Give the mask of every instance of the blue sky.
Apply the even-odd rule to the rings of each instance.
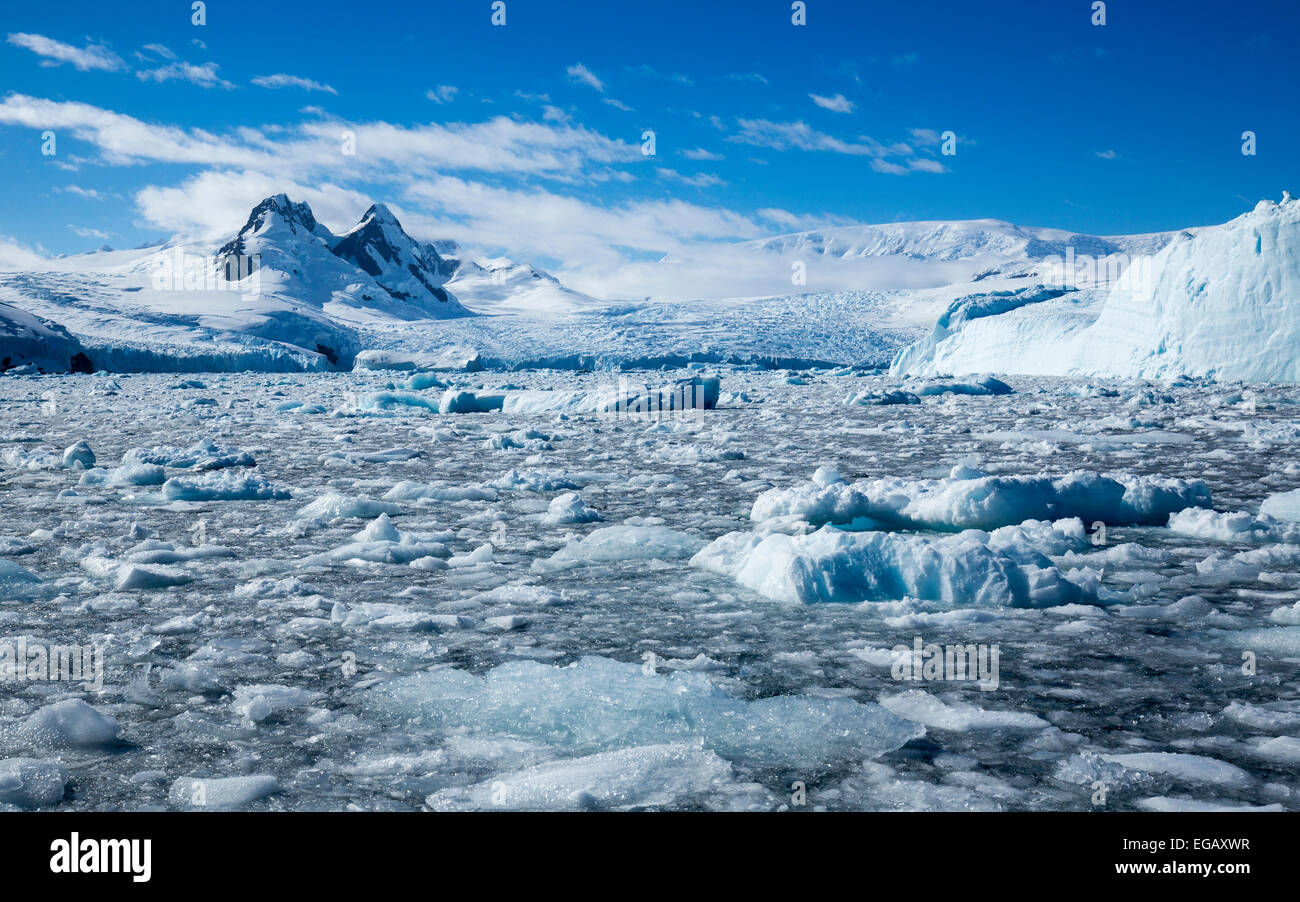
[[[1300,183],[1298,4],[1257,0],[1221,2],[1108,2],[1105,26],[1093,26],[1090,0],[967,2],[807,2],[807,26],[792,26],[790,2],[579,2],[506,0],[506,26],[491,25],[491,2],[207,3],[205,26],[193,26],[188,2],[119,4],[101,2],[9,5],[0,44],[0,236],[46,253],[81,251],[105,242],[122,248],[175,233],[212,236],[237,229],[253,202],[276,189],[307,200],[329,227],[346,229],[372,198],[387,201],[420,237],[446,236],[569,271],[601,272],[702,246],[825,225],[919,219],[993,218],[1106,235],[1222,222]],[[941,155],[937,135],[958,135],[956,155]],[[1240,153],[1245,130],[1258,134],[1256,156]],[[56,133],[56,154],[40,153],[45,130]],[[642,154],[642,133],[655,131],[655,155]],[[356,135],[355,155],[343,154],[343,132]]]

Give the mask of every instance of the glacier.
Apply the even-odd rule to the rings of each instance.
[[[1149,270],[1126,284],[1122,280],[1108,288],[1039,286],[961,297],[940,316],[932,334],[901,351],[892,362],[893,373],[921,376],[998,372],[1165,380],[1182,377],[1251,382],[1300,381],[1300,336],[1296,306],[1300,301],[1300,201],[1286,193],[1280,202],[1261,201],[1253,210],[1223,225],[1178,234],[1148,260],[1130,262]]]

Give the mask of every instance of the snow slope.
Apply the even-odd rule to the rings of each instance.
[[[1077,253],[1100,257],[1117,254],[1153,253],[1167,244],[1177,233],[1169,232],[1130,236],[1093,236],[1056,229],[1019,226],[996,219],[961,221],[921,221],[854,226],[801,232],[748,242],[740,246],[768,252],[806,257],[828,257],[841,259],[898,257],[938,262],[970,262],[972,279],[987,270],[1034,269],[1026,264],[1054,256],[1064,256],[1068,247]]]
[[[80,343],[62,328],[9,304],[0,302],[0,371],[31,366],[43,372],[59,372],[81,369],[88,363]]]
[[[552,275],[527,263],[516,263],[506,258],[484,258],[462,261],[452,257],[447,261],[455,265],[454,274],[447,284],[472,312],[483,314],[522,314],[547,315],[572,313],[604,307],[608,303],[567,287]]]
[[[1143,277],[1119,282],[1107,290],[1034,287],[1017,292],[972,295],[956,300],[940,318],[932,334],[899,354],[892,367],[896,374],[921,375],[1002,372],[1049,375],[1099,375],[1126,378],[1210,377],[1226,380],[1300,382],[1300,202],[1286,194],[1280,203],[1261,201],[1255,209],[1223,225],[1178,235],[1149,261],[1134,261],[1148,268]]]

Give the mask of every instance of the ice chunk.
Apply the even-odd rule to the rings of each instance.
[[[297,513],[298,518],[309,519],[331,520],[338,518],[370,518],[382,515],[396,515],[402,512],[401,506],[397,504],[363,497],[348,496],[337,492],[328,492],[300,509]]]
[[[1300,524],[1279,520],[1267,515],[1255,516],[1243,511],[1223,513],[1198,507],[1193,507],[1171,514],[1167,527],[1174,532],[1212,541],[1246,543],[1300,543]]]
[[[403,532],[397,529],[387,514],[381,514],[354,536],[353,541],[330,551],[310,556],[302,561],[306,565],[338,563],[354,560],[396,564],[413,564],[424,558],[446,558],[450,556],[450,551],[443,542],[427,536]],[[433,569],[422,565],[419,569]]]
[[[948,394],[981,396],[1010,394],[1014,391],[1009,385],[991,376],[985,376],[973,381],[964,381],[942,380],[926,382],[913,387],[914,393],[921,397]]]
[[[935,729],[961,732],[989,729],[1041,729],[1051,726],[1048,722],[1033,714],[1026,712],[986,710],[964,702],[945,702],[927,692],[920,690],[909,690],[898,694],[881,694],[880,704],[897,715]]]
[[[84,473],[79,481],[79,485],[88,486],[150,486],[163,484],[167,478],[163,467],[152,464],[128,464],[112,469],[92,469]]]
[[[711,810],[727,809],[746,810],[772,808],[772,800],[759,785],[737,783],[730,764],[711,751],[682,742],[621,749],[537,765],[501,775],[465,789],[446,789],[430,796],[425,803],[434,810],[489,810],[495,808],[518,810],[620,810],[703,805]]]
[[[204,475],[171,477],[162,485],[162,495],[166,500],[197,501],[271,500],[288,498],[289,494],[266,480],[252,475],[237,475],[225,472]]]
[[[572,562],[589,563],[641,560],[671,560],[691,557],[705,544],[698,537],[662,526],[640,526],[618,525],[596,529],[583,538],[560,549],[550,559],[552,563],[561,564]]]
[[[846,404],[865,406],[885,406],[921,404],[920,397],[912,392],[899,390],[887,390],[885,391],[863,391],[852,396],[847,400]]]
[[[438,412],[442,414],[483,413],[501,410],[506,396],[502,393],[475,392],[466,390],[448,389],[444,394],[438,406]]]
[[[464,729],[475,735],[499,735],[548,744],[569,755],[587,755],[619,748],[682,742],[695,742],[729,760],[743,759],[750,766],[775,767],[813,774],[836,764],[874,757],[923,734],[923,729],[875,705],[839,698],[777,696],[748,701],[729,695],[699,673],[676,672],[666,675],[647,671],[642,665],[586,656],[568,667],[554,667],[531,661],[509,662],[481,676],[448,667],[399,678],[368,690],[365,705],[399,721],[444,730]]]
[[[0,759],[0,804],[14,805],[23,808],[36,808],[55,804],[63,800],[68,777],[66,770],[55,761],[26,758]]]
[[[1156,796],[1141,799],[1136,802],[1136,806],[1145,810],[1160,812],[1207,812],[1230,813],[1259,812],[1282,812],[1286,810],[1280,803],[1264,805],[1243,805],[1232,803],[1207,801],[1181,797]]]
[[[1262,502],[1260,508],[1260,513],[1281,520],[1296,522],[1300,521],[1300,489],[1288,492],[1271,495]]]
[[[442,481],[428,484],[405,480],[396,484],[383,495],[384,499],[391,501],[417,501],[422,500],[451,501],[497,501],[498,492],[493,488],[477,485],[456,486]],[[387,511],[392,514],[398,511]]]
[[[414,408],[435,411],[439,411],[439,405],[430,399],[421,395],[404,392],[386,391],[361,395],[357,401],[357,408],[361,410],[372,410],[385,411],[404,408]]]
[[[218,778],[212,777],[183,777],[176,780],[170,788],[169,799],[174,806],[196,810],[238,808],[280,791],[278,780],[269,774]]]
[[[70,699],[42,707],[31,715],[23,722],[21,732],[32,741],[42,745],[94,746],[116,744],[121,727],[113,717],[101,713],[85,701],[78,699]]]
[[[797,536],[733,532],[719,538],[692,558],[692,565],[733,578],[742,585],[775,600],[797,603],[887,601],[910,597],[978,607],[999,606],[1040,607],[1090,601],[1089,590],[1065,578],[1045,557],[1003,535],[1006,545],[999,547],[990,534],[974,530],[938,538],[876,532],[850,533],[825,526],[811,534]]]
[[[234,712],[254,723],[259,723],[283,711],[313,703],[321,698],[320,693],[300,688],[276,684],[257,684],[237,687],[233,695],[231,706]]]
[[[188,449],[157,447],[148,449],[134,448],[127,451],[122,457],[121,466],[149,464],[175,469],[186,469],[196,472],[204,472],[237,467],[252,467],[257,464],[252,454],[238,450],[220,448],[210,439],[203,439]]]
[[[399,542],[400,534],[387,513],[380,513],[380,515],[354,536],[354,541],[361,543],[388,542]]]
[[[1254,780],[1249,773],[1234,765],[1209,757],[1183,753],[1155,752],[1139,752],[1139,753],[1105,754],[1099,756],[1104,760],[1137,772],[1161,774],[1185,781],[1230,786],[1238,788],[1249,786]]]
[[[41,580],[27,569],[9,560],[0,559],[0,601],[8,601],[24,599],[29,599],[38,594]]]
[[[80,440],[64,450],[62,457],[62,463],[64,467],[76,469],[89,469],[94,467],[96,459],[94,454],[87,442]]]
[[[172,587],[186,584],[192,581],[193,577],[184,571],[165,567],[147,566],[135,564],[124,564],[117,570],[116,581],[116,588],[121,591],[142,589],[152,589]]]
[[[600,519],[599,513],[592,508],[578,495],[570,492],[559,495],[550,502],[547,512],[542,521],[551,525],[581,524],[595,521]]]
[[[904,528],[959,529],[970,528],[991,529],[1032,519],[1049,520],[1078,517],[1086,523],[1101,522],[1111,525],[1165,523],[1170,514],[1188,507],[1209,505],[1210,493],[1205,483],[1143,475],[1106,476],[1081,470],[1060,476],[988,476],[972,471],[937,480],[910,480],[893,477],[825,485],[809,482],[789,488],[767,490],[756,499],[750,517],[756,521],[795,515],[814,524],[849,524],[861,518]]]

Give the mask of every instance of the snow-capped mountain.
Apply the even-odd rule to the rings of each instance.
[[[497,314],[519,313],[538,314],[563,314],[604,307],[608,303],[567,287],[555,276],[528,263],[516,263],[506,257],[492,258],[482,257],[472,260],[461,258],[461,248],[453,241],[446,240],[436,243],[453,274],[447,284],[474,313]]]
[[[469,314],[443,286],[451,270],[433,248],[412,239],[384,204],[372,205],[356,226],[339,237],[317,222],[308,204],[292,201],[282,193],[259,202],[238,234],[216,252],[217,269],[227,281],[244,281],[255,264],[259,289],[276,292],[309,303],[337,305],[333,308],[347,318],[348,307],[404,319],[447,318]]]
[[[1177,232],[1166,232],[1129,236],[1094,236],[1057,229],[1020,226],[994,219],[961,221],[925,221],[875,224],[808,231],[745,242],[741,246],[778,254],[841,258],[900,257],[938,262],[973,261],[1004,263],[1027,262],[1065,254],[1068,248],[1081,255],[1104,256],[1118,254],[1154,253],[1170,241]]]
[[[430,297],[439,304],[450,305],[447,310],[455,309],[456,302],[442,286],[455,269],[447,264],[432,245],[416,243],[402,228],[387,206],[381,203],[371,206],[358,224],[338,238],[331,247],[334,255],[357,266],[371,276],[395,299],[428,305]]]
[[[1077,290],[1072,286],[972,295],[958,299],[940,319],[931,335],[901,353],[894,362],[894,372],[915,375],[997,372],[1046,375],[1100,375],[1128,378],[1212,377],[1229,380],[1300,382],[1300,201],[1285,193],[1281,202],[1261,201],[1253,210],[1225,224],[1176,235],[1156,255],[1133,260],[1126,276],[1108,287]]]

